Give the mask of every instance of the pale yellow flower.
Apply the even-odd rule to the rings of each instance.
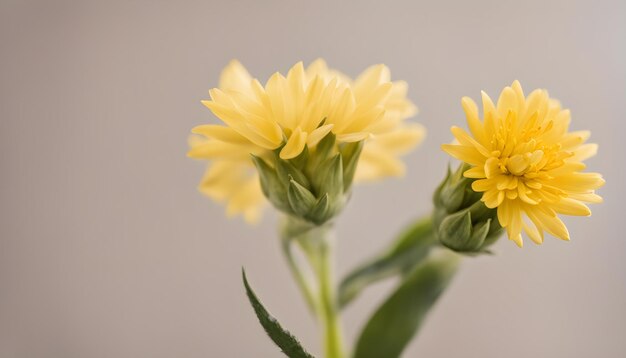
[[[353,81],[348,76],[328,68],[323,60],[317,60],[305,69],[302,63],[298,63],[289,70],[286,77],[277,72],[263,85],[251,76],[238,61],[231,61],[221,75],[219,87],[209,91],[212,100],[202,101],[225,125],[200,125],[191,131],[203,137],[192,141],[189,157],[213,161],[200,187],[202,191],[214,199],[229,202],[230,214],[244,213],[249,222],[258,218],[263,201],[259,185],[250,185],[245,194],[233,189],[232,180],[216,180],[226,168],[237,175],[237,183],[258,183],[258,176],[250,158],[250,154],[265,158],[281,146],[280,159],[291,159],[299,155],[306,146],[311,150],[330,132],[335,134],[339,144],[366,140],[357,170],[356,180],[374,180],[382,177],[403,175],[405,165],[397,158],[416,146],[423,138],[424,130],[419,124],[408,124],[405,120],[416,113],[416,108],[406,97],[407,84],[401,81],[391,82],[389,71],[383,64],[370,67]]]
[[[464,173],[465,177],[477,179],[472,185],[472,189],[483,193],[482,200],[488,208],[497,208],[498,221],[507,231],[509,239],[522,247],[522,230],[537,244],[543,243],[544,231],[563,240],[570,240],[568,230],[557,214],[584,216],[592,214],[584,203],[598,203],[603,200],[593,191],[604,184],[601,174],[581,172],[586,168],[582,161],[596,154],[597,144],[584,144],[591,133],[584,131],[569,132],[570,112],[561,108],[559,102],[550,98],[546,90],[536,90],[525,97],[519,82],[515,80],[511,87],[504,88],[495,106],[486,93],[482,93],[484,119],[480,121],[477,106],[470,98],[464,97],[462,102],[471,134],[458,127],[452,127],[452,132],[460,144],[442,145],[443,149],[452,156],[473,166]]]

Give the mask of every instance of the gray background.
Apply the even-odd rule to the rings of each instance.
[[[604,204],[593,206],[593,217],[566,219],[573,238],[569,244],[550,238],[540,248],[528,241],[523,251],[504,239],[496,245],[497,256],[465,260],[460,274],[429,317],[428,324],[408,350],[406,357],[623,357],[626,350],[626,245],[624,226],[626,55],[626,10],[624,1],[555,2],[507,1],[336,2],[328,3],[291,1],[99,2],[5,1],[0,6],[0,358],[63,357],[279,357],[274,347],[265,337],[244,297],[239,270],[244,264],[255,287],[271,311],[313,351],[318,354],[318,333],[286,270],[274,233],[276,216],[270,213],[258,227],[247,227],[241,219],[227,220],[221,207],[195,192],[205,165],[185,158],[187,133],[192,126],[215,120],[199,102],[217,82],[220,70],[231,58],[238,58],[263,80],[276,70],[286,71],[295,61],[324,57],[333,66],[354,76],[370,64],[383,62],[391,68],[393,77],[410,83],[409,97],[421,108],[417,119],[430,130],[423,147],[407,157],[407,178],[359,187],[339,223],[339,271],[343,273],[382,246],[409,220],[430,210],[430,194],[443,175],[448,160],[438,145],[451,139],[448,126],[465,123],[459,99],[466,94],[478,100],[481,88],[496,97],[502,87],[519,78],[526,90],[544,86],[573,111],[573,129],[592,129],[592,141],[601,143],[599,155],[588,162],[589,169],[605,174]],[[394,283],[386,283],[373,288],[344,314],[348,338],[352,341],[370,311]]]

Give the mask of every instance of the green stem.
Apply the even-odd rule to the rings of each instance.
[[[283,249],[290,269],[311,310],[316,313],[322,325],[325,356],[327,358],[344,358],[342,331],[333,278],[332,247],[332,230],[330,225],[316,226],[308,226],[287,217],[283,231]],[[298,265],[292,254],[290,247],[292,242],[297,243],[303,251],[317,282],[317,290],[313,290],[307,278]]]
[[[314,315],[316,315],[318,310],[316,301],[316,297],[310,281],[308,276],[307,278],[304,273],[299,266],[297,262],[293,256],[290,243],[288,240],[283,240],[282,245],[281,245],[291,272],[301,292],[304,297],[310,312]]]
[[[314,265],[319,284],[319,300],[320,308],[319,312],[321,320],[324,326],[324,338],[325,356],[328,358],[343,358],[343,352],[342,334],[337,302],[335,294],[332,270],[332,249],[328,238],[324,238],[319,244],[316,260]]]

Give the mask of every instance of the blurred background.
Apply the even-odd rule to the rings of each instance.
[[[275,235],[276,215],[269,212],[258,227],[247,226],[240,218],[226,219],[223,208],[196,192],[205,164],[185,158],[189,128],[217,120],[200,104],[229,60],[237,58],[263,81],[276,70],[285,71],[296,62],[325,58],[330,65],[354,76],[371,64],[386,63],[395,78],[410,83],[409,97],[421,108],[416,120],[428,127],[428,137],[419,150],[407,156],[407,177],[358,187],[338,226],[338,271],[343,273],[385,245],[408,221],[431,210],[430,194],[442,178],[449,158],[438,147],[451,139],[450,125],[465,124],[459,98],[466,95],[479,99],[481,89],[496,97],[502,88],[518,78],[527,91],[543,86],[573,112],[573,129],[592,129],[591,141],[600,143],[600,154],[587,162],[589,170],[603,173],[608,184],[599,191],[606,203],[594,206],[592,218],[566,218],[572,242],[548,238],[540,248],[530,242],[521,250],[504,238],[495,246],[495,256],[467,259],[455,281],[430,314],[425,328],[407,351],[405,357],[623,357],[626,350],[626,245],[624,230],[625,197],[626,3],[622,1],[419,1],[393,2],[365,1],[311,2],[299,1],[1,1],[0,10],[0,354],[1,358],[280,357],[259,325],[245,297],[239,274],[242,265],[266,306],[314,353],[319,353],[318,333],[286,268]],[[348,340],[353,341],[360,326],[394,283],[390,281],[371,288],[344,315]]]

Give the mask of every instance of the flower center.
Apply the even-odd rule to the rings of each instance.
[[[521,176],[529,172],[536,172],[538,165],[541,161],[544,156],[544,152],[541,150],[536,150],[531,153],[517,154],[510,157],[502,158],[501,157],[499,166],[503,173],[508,173],[512,174],[516,176]]]
[[[503,192],[508,199],[520,199],[526,203],[535,205],[544,200],[556,201],[563,192],[553,187],[545,185],[546,181],[553,178],[550,171],[560,167],[565,163],[565,159],[573,154],[569,152],[563,151],[560,144],[549,145],[544,142],[540,142],[538,138],[526,140],[523,135],[519,137],[511,136],[504,138],[500,135],[496,135],[493,140],[496,150],[491,151],[491,156],[485,163],[486,178],[495,178],[498,190]]]

